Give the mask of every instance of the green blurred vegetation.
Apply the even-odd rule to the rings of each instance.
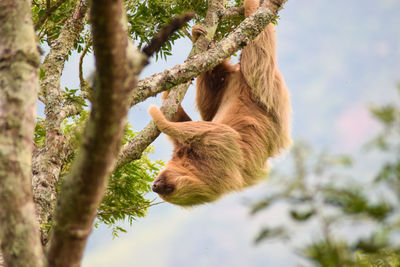
[[[317,266],[400,266],[400,205],[400,105],[393,103],[380,106],[370,106],[371,115],[381,124],[381,129],[377,136],[367,143],[364,149],[371,154],[379,154],[380,159],[378,172],[370,177],[357,176],[356,159],[346,155],[330,155],[326,153],[317,153],[307,144],[300,142],[296,143],[289,154],[293,165],[293,172],[284,174],[278,170],[272,172],[269,183],[270,188],[266,196],[252,205],[251,213],[258,216],[275,205],[280,205],[287,210],[287,220],[278,227],[267,225],[261,229],[255,239],[256,244],[273,239],[279,239],[294,249],[294,251]],[[300,241],[295,239],[300,236]]]

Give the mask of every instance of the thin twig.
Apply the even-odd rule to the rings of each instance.
[[[152,38],[149,45],[143,48],[142,52],[149,57],[151,57],[155,52],[159,50],[172,34],[179,29],[190,20],[195,16],[195,13],[191,12],[175,18],[170,21],[169,23],[162,27],[160,31]]]
[[[79,64],[79,77],[81,85],[83,80],[84,80],[83,73],[83,62],[84,58],[86,55],[89,49],[92,45],[92,41],[93,40],[89,39],[84,48],[80,57]]]
[[[80,57],[79,64],[79,71],[80,87],[82,95],[82,97],[90,101],[94,100],[92,98],[92,89],[87,80],[87,79],[84,78],[83,73],[83,61],[89,49],[92,45],[92,39],[89,39],[83,50],[83,51]]]

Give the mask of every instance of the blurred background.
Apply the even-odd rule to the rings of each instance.
[[[397,211],[400,169],[399,158],[399,110],[395,107],[399,102],[397,86],[400,79],[400,0],[331,1],[311,0],[296,1],[289,0],[281,12],[276,30],[278,42],[278,64],[290,91],[293,109],[292,134],[295,144],[290,152],[272,160],[272,172],[270,178],[259,185],[242,192],[228,195],[215,203],[189,209],[183,209],[167,203],[152,206],[145,218],[138,219],[131,225],[124,223],[120,225],[129,231],[113,238],[112,229],[100,224],[91,235],[82,266],[144,266],[148,267],[181,266],[342,266],[353,261],[374,261],[373,255],[380,253],[378,258],[394,262],[393,253],[399,240]],[[183,62],[191,49],[191,42],[186,38],[177,41],[168,60],[153,61],[141,75],[145,77]],[[130,111],[129,120],[137,132],[151,120],[146,110],[150,104],[161,104],[159,95],[135,107]],[[73,89],[79,87],[76,72],[78,56],[72,56],[68,62],[62,80],[63,85]],[[168,161],[173,147],[163,134],[154,144],[155,152],[150,158]],[[194,120],[200,119],[195,107],[193,85],[183,101],[184,108]],[[85,73],[90,74],[93,69],[93,59],[85,61]],[[157,198],[156,194],[148,194],[147,199]],[[363,257],[364,252],[373,256]]]

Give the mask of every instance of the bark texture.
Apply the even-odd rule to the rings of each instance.
[[[139,71],[144,61],[137,60],[139,52],[135,50],[128,44],[128,37],[123,23],[124,19],[123,0],[101,0],[92,2],[91,9],[91,17],[93,40],[97,72],[95,82],[92,108],[88,124],[85,131],[80,152],[71,169],[70,173],[65,179],[62,185],[56,210],[54,222],[49,246],[48,259],[50,266],[79,266],[87,239],[91,231],[97,208],[103,196],[106,187],[107,179],[113,168],[119,151],[119,147],[127,113],[131,102],[131,88],[135,87],[137,75],[130,75],[132,69]]]
[[[73,49],[86,22],[86,15],[88,8],[88,3],[84,0],[80,0],[75,10],[64,26],[58,38],[51,43],[50,50],[44,61],[42,66],[45,76],[40,85],[41,90],[44,98],[46,122],[46,140],[44,146],[40,147],[34,154],[33,169],[34,174],[33,183],[34,198],[35,202],[41,230],[41,238],[44,245],[47,243],[47,236],[51,221],[56,201],[56,187],[62,166],[65,161],[68,150],[65,137],[61,132],[61,123],[70,113],[70,106],[64,104],[63,93],[60,86],[60,80],[66,59],[69,52]]]
[[[33,134],[36,111],[37,92],[39,85],[38,69],[39,65],[39,55],[36,45],[30,9],[30,1],[26,0],[17,1],[13,0],[1,0],[0,5],[0,227],[1,248],[6,266],[42,266],[44,261],[32,197],[31,178],[31,159],[33,144]]]
[[[223,19],[228,19],[233,17],[242,16],[244,15],[244,8],[242,7],[232,7],[227,9],[221,10],[218,11],[218,15]]]

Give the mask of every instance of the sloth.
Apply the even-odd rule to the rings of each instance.
[[[228,192],[237,191],[254,184],[267,176],[267,159],[277,155],[291,144],[290,133],[290,116],[291,110],[289,96],[285,83],[277,67],[274,25],[270,23],[260,35],[243,48],[239,64],[232,65],[226,60],[212,69],[197,76],[196,93],[196,104],[203,121],[192,121],[180,105],[173,121],[168,121],[156,106],[150,106],[149,112],[160,131],[169,136],[175,146],[172,157],[154,181],[152,188],[165,201],[181,206],[191,206],[214,201]],[[255,12],[259,5],[259,0],[244,0],[245,17]],[[204,28],[196,25],[193,29],[193,37],[204,33]]]

